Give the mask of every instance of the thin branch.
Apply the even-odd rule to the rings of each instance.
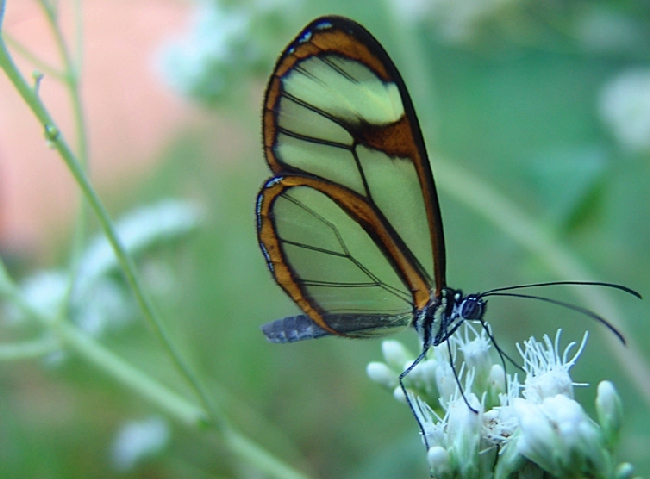
[[[61,82],[65,81],[64,73],[60,72],[57,68],[45,62],[21,43],[10,35],[6,33],[4,35],[4,39],[9,46],[17,53],[32,64],[37,69],[43,73]]]
[[[35,92],[28,84],[16,66],[4,43],[0,41],[0,66],[32,112],[44,127],[47,139],[56,150],[64,161],[98,219],[101,227],[113,249],[125,276],[147,321],[162,345],[170,356],[174,364],[197,394],[200,401],[216,427],[220,427],[223,419],[216,409],[211,404],[206,393],[196,377],[191,371],[175,348],[151,302],[141,285],[133,262],[126,252],[113,227],[112,222],[103,204],[91,184],[84,170],[62,135],[51,116],[39,99]]]

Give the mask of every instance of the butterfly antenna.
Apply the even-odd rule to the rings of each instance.
[[[590,310],[573,304],[546,297],[516,293],[503,292],[504,290],[515,289],[518,287],[513,287],[509,288],[501,288],[482,294],[481,297],[492,296],[498,296],[513,297],[540,300],[552,304],[564,307],[571,310],[581,313],[593,319],[602,324],[607,328],[624,344],[626,344],[625,338],[617,328],[604,318]],[[578,282],[561,282],[557,283],[543,283],[532,285],[523,286],[521,287],[565,284],[586,284]],[[624,287],[617,285],[611,285],[608,283],[585,283],[591,285],[595,285],[600,284],[613,286],[623,290]],[[637,292],[635,295],[640,296]]]
[[[510,286],[493,289],[480,295],[481,297],[493,294],[494,293],[526,288],[541,287],[567,285],[590,286],[608,287],[619,290],[632,295],[642,300],[641,294],[630,288],[619,284],[603,282],[581,281],[554,281],[552,282],[533,283],[531,284]]]

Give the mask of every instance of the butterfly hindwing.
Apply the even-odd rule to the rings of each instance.
[[[263,187],[258,199],[258,236],[269,266],[277,281],[308,316],[329,333],[353,336],[367,336],[373,334],[389,334],[410,324],[413,317],[413,290],[424,290],[426,286],[406,255],[394,231],[363,198],[336,184],[300,175],[274,177]],[[357,317],[349,327],[344,324],[353,316]]]

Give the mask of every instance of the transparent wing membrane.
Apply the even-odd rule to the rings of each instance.
[[[422,137],[412,104],[401,76],[380,44],[362,27],[346,19],[332,17],[311,23],[286,49],[278,61],[266,91],[263,116],[264,149],[268,164],[275,175],[261,191],[258,203],[258,231],[260,243],[276,281],[322,331],[310,330],[308,321],[285,318],[270,329],[275,337],[282,337],[281,326],[286,327],[287,337],[298,338],[319,337],[325,333],[359,336],[386,334],[412,323],[415,312],[425,307],[444,285],[444,242],[438,202]]]
[[[392,334],[394,328],[403,328],[410,324],[413,314],[413,296],[400,275],[400,270],[389,258],[384,250],[363,227],[352,213],[344,209],[325,193],[307,185],[294,186],[273,190],[279,183],[272,180],[271,187],[263,190],[261,204],[264,210],[263,215],[272,219],[261,232],[260,239],[264,247],[269,240],[267,251],[276,251],[276,260],[290,265],[291,275],[286,278],[299,293],[300,299],[309,303],[319,314],[319,318],[331,329],[347,335],[359,335],[363,329],[370,330],[369,321],[373,321],[380,334]],[[342,329],[343,319],[350,320],[350,316],[359,317],[358,321]]]

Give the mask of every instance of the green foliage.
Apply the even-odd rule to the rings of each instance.
[[[215,143],[212,125],[172,136],[159,164],[133,191],[107,192],[110,211],[135,211],[162,198],[191,198],[201,209],[191,227],[178,222],[169,230],[158,220],[147,230],[147,214],[136,221],[142,242],[124,241],[122,229],[111,221],[84,174],[86,143],[71,149],[30,82],[14,74],[9,53],[20,53],[2,19],[5,2],[0,0],[0,65],[41,124],[52,147],[61,153],[105,234],[122,240],[124,256],[108,254],[104,267],[89,255],[93,245],[84,215],[80,215],[82,235],[70,233],[70,246],[51,244],[52,251],[71,250],[55,267],[38,265],[20,281],[0,265],[0,333],[0,477],[288,477],[300,470],[313,477],[428,477],[425,455],[409,412],[365,379],[364,364],[380,356],[380,343],[331,339],[281,346],[265,343],[258,326],[297,311],[269,276],[255,239],[254,197],[267,173],[260,143],[260,106],[246,100],[253,87],[258,94],[279,50],[314,16],[326,13],[349,15],[368,27],[385,46],[406,79],[427,139],[445,221],[449,285],[475,291],[513,284],[556,279],[595,279],[623,283],[648,295],[650,263],[650,142],[644,142],[644,127],[650,122],[650,82],[641,73],[649,71],[650,12],[644,2],[577,2],[491,1],[479,12],[471,1],[392,2],[261,2],[251,0],[220,5],[221,21],[236,12],[245,22],[223,60],[201,44],[185,51],[203,53],[212,61],[195,66],[191,76],[167,80],[235,125],[243,145],[253,144],[229,162],[208,149]],[[618,322],[629,341],[626,350],[615,347],[607,331],[583,317],[563,314],[553,321],[553,307],[494,297],[487,315],[500,345],[512,353],[514,342],[563,327],[570,338],[587,329],[594,331],[572,378],[592,385],[575,393],[592,417],[595,385],[606,378],[615,382],[623,410],[619,461],[630,461],[642,477],[650,473],[648,399],[639,384],[647,380],[650,332],[645,304],[599,291],[588,296],[586,306]],[[117,437],[149,430],[168,439],[129,463],[115,459]],[[85,267],[93,267],[98,282],[82,296],[75,295]],[[105,321],[101,329],[84,329],[81,319],[91,313]],[[75,64],[67,63],[61,76],[76,93]],[[59,20],[50,2],[42,1],[44,15],[58,31]],[[29,278],[41,280],[37,303],[28,294]],[[503,207],[501,200],[526,220],[514,224]],[[551,293],[558,299],[576,302],[565,290]],[[416,347],[416,336],[407,330],[401,338]],[[407,9],[417,2],[424,10],[408,14]],[[485,190],[501,193],[475,200]]]

